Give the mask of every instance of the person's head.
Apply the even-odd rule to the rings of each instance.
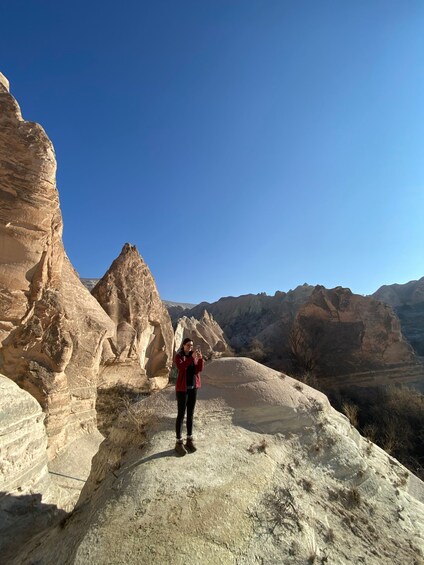
[[[182,353],[188,354],[193,348],[193,341],[189,338],[185,338],[183,341],[180,349]]]

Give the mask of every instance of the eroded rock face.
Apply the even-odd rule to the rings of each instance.
[[[145,426],[145,445],[140,452],[140,433],[123,424],[125,415],[121,414],[121,424],[103,444],[93,463],[92,473],[76,511],[62,528],[48,534],[40,547],[25,547],[15,562],[32,562],[74,564],[99,563],[158,564],[238,563],[248,565],[259,563],[286,563],[301,565],[310,562],[380,565],[384,563],[421,563],[424,549],[424,484],[394,459],[359,435],[344,416],[332,409],[324,395],[282,374],[244,358],[215,359],[205,368],[196,408],[194,428],[198,451],[177,459],[172,450],[174,439],[168,417],[177,415],[174,391],[166,389],[144,400],[139,407]]]
[[[56,161],[53,147],[42,127],[37,124],[23,120],[18,104],[8,91],[7,82],[0,82],[0,349],[0,371],[37,399],[46,414],[45,424],[49,440],[48,446],[50,459],[80,434],[96,426],[95,402],[98,371],[102,343],[107,335],[112,335],[113,324],[80,282],[65,254],[62,241],[62,221],[55,179]]]
[[[318,285],[307,303],[300,307],[297,313],[292,332],[297,334],[299,350],[307,353],[310,363],[310,367],[316,374],[328,376],[382,368],[397,364],[401,365],[416,364],[417,360],[412,349],[402,336],[399,320],[388,306],[371,298],[353,294],[349,289],[339,287],[330,290]]]
[[[219,325],[214,319],[212,315],[205,310],[199,321],[193,317],[189,318],[185,316],[179,319],[177,325],[175,332],[175,345],[178,349],[186,337],[190,338],[193,342],[195,347],[200,345],[203,356],[207,359],[221,356],[226,353],[230,353],[230,348],[226,342],[222,328]]]
[[[114,323],[116,330],[115,336],[108,339],[104,345],[102,355],[103,364],[100,387],[105,388],[120,386],[140,392],[164,387],[167,383],[172,362],[173,342],[173,334],[172,325],[167,311],[160,298],[153,278],[150,271],[135,247],[127,243],[123,248],[121,253],[91,292]]]
[[[46,450],[47,446],[47,437],[43,421],[45,417],[38,402],[28,393],[22,390],[7,377],[0,375],[0,443],[1,448],[0,487],[0,492],[31,492],[44,492],[49,485]]]
[[[52,482],[48,471],[47,452],[47,436],[43,421],[45,417],[38,402],[28,393],[20,388],[7,377],[0,375],[0,540],[0,549],[3,562],[8,562],[8,558],[14,555],[22,542],[28,537],[28,529],[34,534],[58,520],[65,512],[56,506],[60,499],[62,509],[66,504],[66,493],[62,493]]]

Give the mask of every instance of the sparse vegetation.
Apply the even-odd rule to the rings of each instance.
[[[357,405],[348,402],[344,402],[342,405],[342,410],[345,415],[346,415],[350,422],[354,427],[358,427],[358,415],[359,409]]]
[[[424,395],[417,391],[406,387],[368,388],[365,392],[357,389],[351,389],[342,396],[336,394],[330,395],[331,404],[341,411],[344,403],[359,406],[357,427],[360,432],[371,441],[375,443],[397,459],[411,471],[424,480]],[[371,455],[372,443],[370,443],[366,451],[367,455]]]
[[[269,516],[269,520],[271,523],[271,531],[274,533],[277,527],[283,527],[293,530],[295,525],[300,532],[303,529],[299,520],[299,513],[295,503],[294,498],[291,492],[288,488],[276,487],[272,493],[265,497],[264,502],[270,513]]]
[[[330,543],[330,544],[334,543],[335,539],[335,535],[333,530],[332,528],[328,528],[327,532],[326,530],[325,539],[326,543]]]
[[[261,528],[263,533],[267,535],[271,535],[278,539],[288,530],[292,532],[299,532],[303,530],[302,526],[299,519],[299,512],[292,494],[288,488],[280,487],[276,487],[264,496],[259,507],[254,510],[249,512],[250,516],[255,519]]]
[[[346,509],[352,509],[360,506],[362,500],[361,495],[359,491],[356,487],[351,487],[350,489],[344,490],[339,490],[339,497]]]
[[[267,453],[267,449],[269,445],[264,437],[259,443],[253,443],[249,446],[248,451],[253,454],[254,453],[261,453],[259,452]]]
[[[127,395],[120,398],[120,405],[122,409],[126,414],[128,418],[131,423],[135,428],[138,433],[141,433],[144,428],[144,419],[141,411],[136,405],[133,400]]]
[[[313,485],[311,481],[307,479],[303,478],[302,481],[302,486],[305,491],[309,493],[313,491]]]

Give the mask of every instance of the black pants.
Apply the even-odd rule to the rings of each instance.
[[[193,418],[194,410],[196,402],[197,396],[197,389],[191,389],[186,392],[176,392],[177,401],[178,405],[178,414],[176,422],[176,437],[181,440],[183,423],[186,409],[187,409],[187,435],[192,436]]]

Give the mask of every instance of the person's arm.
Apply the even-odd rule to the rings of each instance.
[[[203,357],[199,357],[196,363],[196,361],[195,360],[196,369],[196,373],[200,373],[203,369],[204,365],[204,362]]]
[[[187,368],[192,362],[192,356],[187,357],[176,354],[175,358],[174,360],[178,370]]]

